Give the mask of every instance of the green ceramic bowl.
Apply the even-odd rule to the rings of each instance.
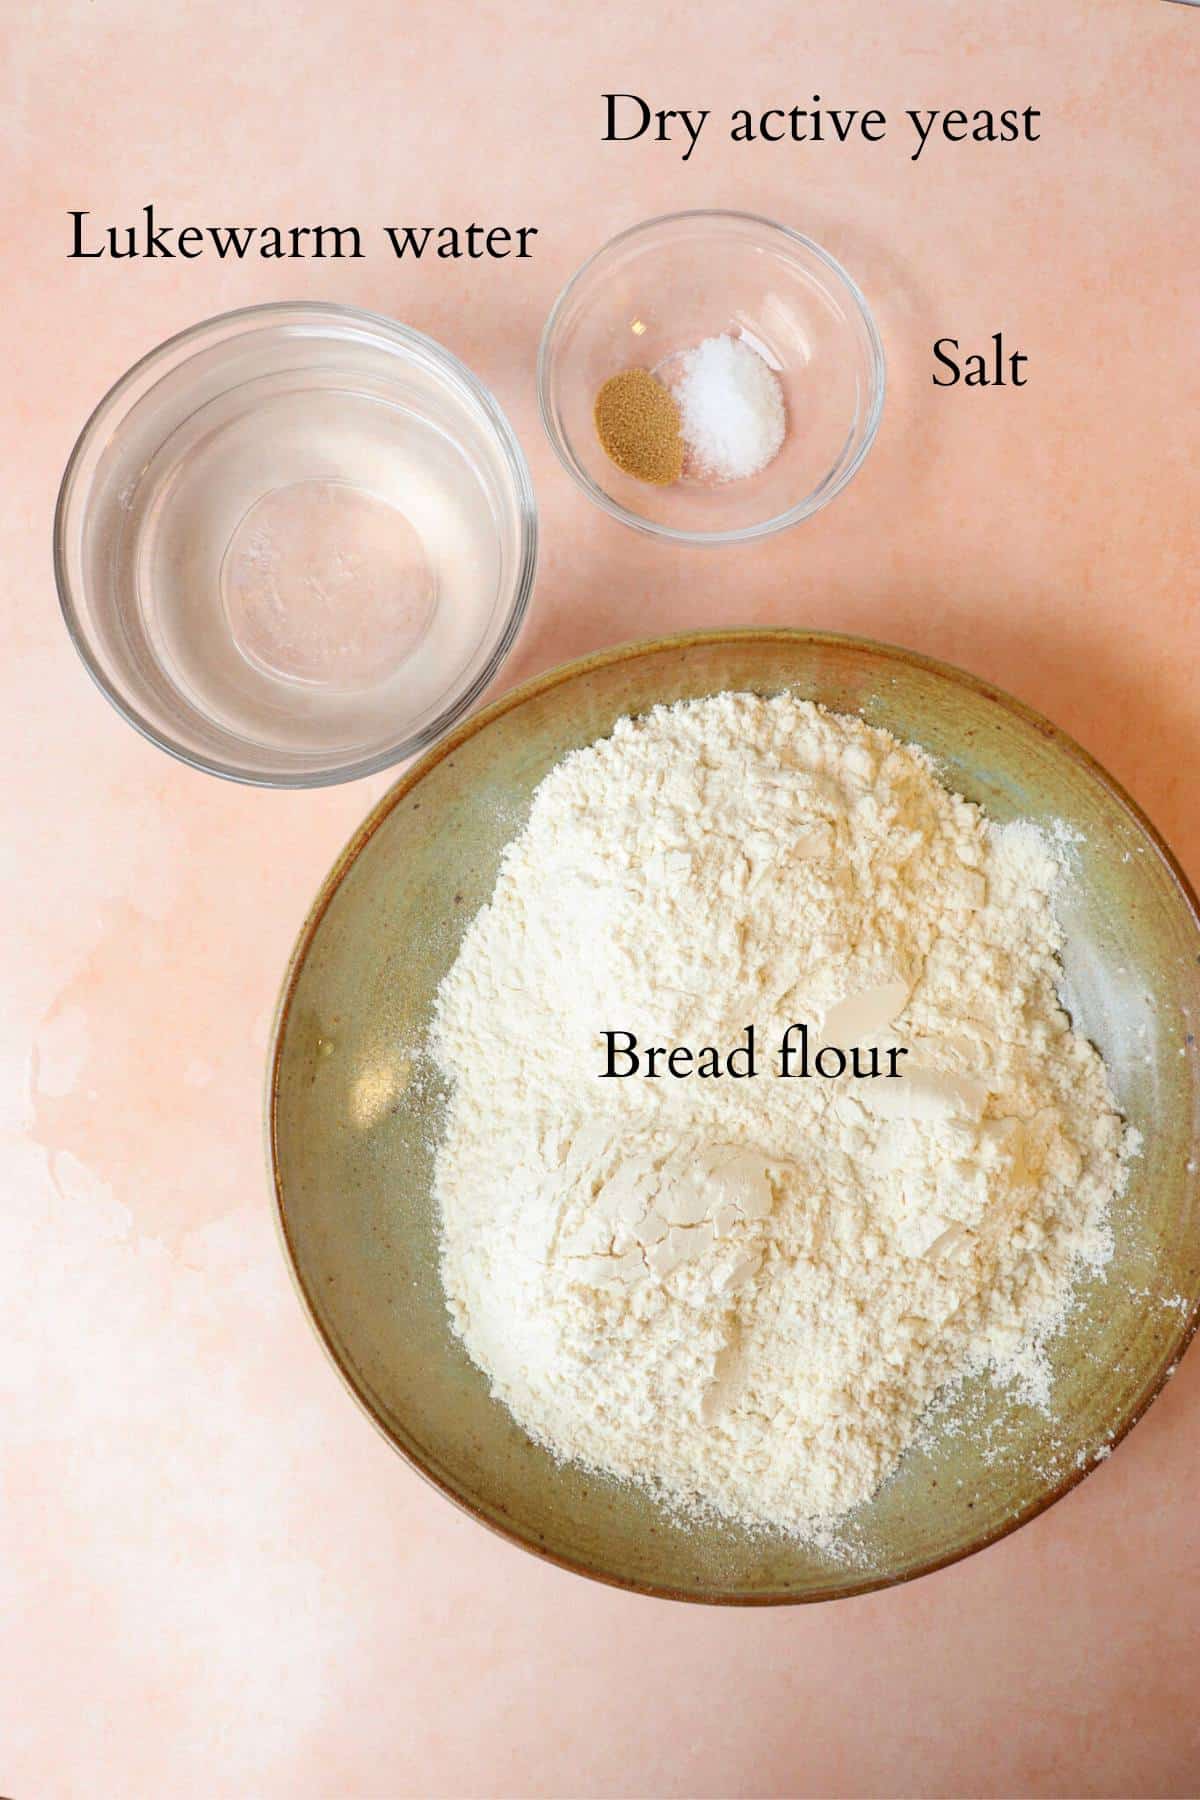
[[[1192,1162],[1200,1130],[1200,921],[1186,880],[1147,820],[1087,754],[1043,719],[970,675],[870,641],[794,631],[730,631],[631,646],[580,661],[531,681],[454,730],[391,789],[338,860],[304,927],[285,980],[270,1059],[269,1143],[282,1233],[306,1309],[348,1385],[392,1444],[448,1496],[514,1541],[570,1568],[630,1588],[678,1598],[747,1603],[835,1598],[911,1578],[983,1547],[1031,1518],[1072,1487],[1139,1417],[1176,1365],[1200,1314],[1200,1181]],[[932,751],[950,783],[998,819],[1062,820],[1079,835],[1079,876],[1064,904],[1069,988],[1079,1019],[1106,1056],[1124,1113],[1145,1133],[1145,1149],[1115,1216],[1116,1254],[1106,1279],[1090,1282],[1051,1356],[1058,1376],[1052,1417],[997,1397],[985,1380],[967,1386],[936,1430],[856,1519],[857,1551],[849,1561],[768,1533],[681,1523],[647,1495],[551,1460],[494,1400],[450,1330],[442,1298],[430,1180],[440,1097],[414,1057],[438,985],[473,914],[490,896],[502,847],[521,827],[535,786],[562,755],[605,734],[620,715],[731,688],[771,693],[785,688],[864,718]]]

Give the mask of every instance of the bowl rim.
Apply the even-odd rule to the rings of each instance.
[[[700,546],[749,543],[787,529],[816,514],[851,482],[874,444],[881,419],[887,385],[886,358],[880,333],[865,295],[847,269],[820,244],[789,225],[757,213],[729,208],[698,208],[657,215],[621,230],[588,256],[561,288],[547,317],[539,342],[536,380],[539,410],[543,427],[559,462],[587,497],[610,516],[633,529],[663,541]],[[859,446],[846,464],[788,509],[755,525],[719,531],[688,531],[648,519],[612,498],[593,480],[569,452],[552,407],[550,363],[554,339],[574,291],[593,267],[621,244],[657,229],[695,221],[749,225],[783,237],[816,258],[849,293],[867,335],[872,383],[871,401]]]
[[[373,807],[339,853],[307,913],[292,950],[278,994],[267,1057],[264,1116],[266,1158],[277,1233],[293,1285],[309,1323],[349,1393],[379,1433],[412,1469],[466,1514],[506,1541],[564,1570],[631,1593],[694,1604],[732,1606],[808,1605],[860,1596],[909,1583],[981,1552],[1037,1518],[1078,1486],[1104,1459],[1089,1456],[1017,1512],[950,1553],[931,1557],[909,1570],[847,1585],[835,1582],[802,1595],[782,1589],[748,1595],[737,1591],[694,1591],[616,1574],[554,1550],[521,1531],[516,1522],[491,1516],[467,1494],[459,1492],[388,1428],[344,1361],[320,1320],[305,1285],[289,1231],[279,1157],[278,1114],[282,1052],[296,990],[316,935],[341,884],[377,831],[400,804],[441,761],[506,714],[584,674],[642,657],[706,646],[773,642],[858,649],[944,680],[993,703],[1055,745],[1069,760],[1100,784],[1146,838],[1168,872],[1200,935],[1200,899],[1173,852],[1139,805],[1097,759],[1063,729],[1010,693],[962,668],[909,649],[859,635],[788,627],[749,627],[700,630],[629,642],[573,659],[526,680],[456,726],[395,782]],[[1179,1319],[1169,1348],[1104,1446],[1108,1454],[1120,1444],[1162,1392],[1200,1328],[1200,1292],[1185,1317]]]
[[[335,302],[300,300],[264,302],[208,315],[153,345],[122,373],[93,406],[75,440],[59,483],[52,528],[54,578],[60,607],[69,636],[87,672],[118,714],[149,742],[191,768],[246,786],[282,789],[322,788],[376,774],[426,749],[461,718],[491,683],[514,645],[528,610],[536,575],[539,538],[537,502],[526,457],[505,413],[487,386],[456,355],[432,337],[381,313]],[[86,633],[68,570],[67,535],[83,459],[114,408],[155,366],[207,334],[243,324],[247,332],[281,323],[284,315],[360,326],[393,339],[393,346],[426,357],[479,406],[495,436],[513,482],[520,557],[504,627],[489,657],[468,686],[453,698],[429,724],[391,746],[343,766],[292,772],[264,773],[188,750],[150,722],[107,674]]]

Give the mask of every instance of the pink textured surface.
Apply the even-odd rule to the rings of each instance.
[[[1200,13],[1153,0],[835,0],[594,6],[264,2],[252,8],[65,0],[51,9],[10,8],[0,120],[8,418],[3,496],[4,711],[0,1301],[0,1791],[17,1796],[371,1795],[1188,1794],[1199,1788],[1200,1356],[1194,1354],[1129,1443],[1061,1506],[985,1555],[903,1590],[817,1610],[742,1615],[661,1605],[588,1586],[514,1551],[458,1515],[402,1467],[349,1402],[303,1323],[272,1235],[260,1144],[261,1061],[277,979],[307,902],[336,850],[385,782],[310,795],[244,791],[194,775],[140,742],[90,688],[57,620],[47,553],[53,492],[76,429],[101,389],[150,343],[209,312],[265,299],[323,296],[390,312],[445,341],[493,385],[529,451],[542,510],[545,548],[532,616],[503,681],[619,639],[693,625],[778,621],[867,632],[965,664],[1049,713],[1112,767],[1200,876],[1196,806],[1198,285],[1194,128]],[[842,257],[870,295],[887,345],[892,386],[877,447],[851,489],[815,521],[745,553],[680,553],[642,540],[592,511],[550,458],[535,415],[536,333],[560,281],[606,235],[657,210],[708,204],[750,207],[797,224]],[[66,262],[68,207],[123,221],[150,199],[170,221],[537,224],[531,261],[397,264],[376,247],[362,263]],[[883,145],[732,147],[716,122],[733,107],[806,104],[811,93],[848,107],[1040,106],[1040,144],[930,146],[916,165],[898,128]],[[711,106],[715,121],[686,167],[674,147],[599,142],[606,88],[639,91],[655,106]],[[936,335],[983,343],[994,329],[1030,357],[1024,390],[936,392],[928,380]]]

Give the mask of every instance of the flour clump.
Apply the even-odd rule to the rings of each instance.
[[[1131,1149],[1098,1053],[1072,1026],[1057,997],[1061,935],[1052,898],[1063,869],[1049,838],[1027,824],[999,827],[943,784],[925,751],[794,697],[727,693],[618,721],[610,736],[565,758],[538,787],[527,824],[505,852],[492,898],[471,924],[437,998],[431,1044],[450,1091],[435,1171],[445,1295],[456,1332],[518,1423],[554,1453],[741,1522],[816,1534],[867,1500],[894,1469],[948,1382],[987,1367],[1037,1398],[1047,1379],[1042,1345],[1060,1323],[1081,1269],[1102,1267],[1111,1251],[1106,1215]],[[621,1031],[649,1045],[736,1046],[752,1023],[760,1049],[758,1074],[604,1079],[603,1033]],[[778,1051],[786,1031],[804,1023],[809,1041],[904,1052],[899,1078],[782,1079]]]

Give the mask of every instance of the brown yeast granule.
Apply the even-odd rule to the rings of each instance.
[[[595,427],[604,451],[617,467],[638,479],[656,485],[668,485],[679,479],[683,467],[683,445],[680,410],[669,390],[646,369],[632,368],[608,378],[598,391],[594,406]]]

